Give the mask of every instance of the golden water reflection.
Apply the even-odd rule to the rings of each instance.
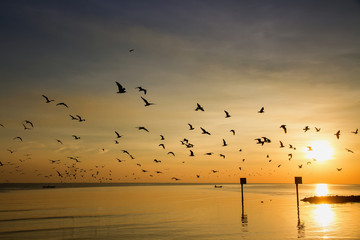
[[[313,212],[314,218],[319,225],[323,227],[327,227],[333,221],[335,217],[335,215],[329,204],[320,204],[318,205],[317,205]]]

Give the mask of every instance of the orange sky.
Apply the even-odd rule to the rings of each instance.
[[[357,27],[360,22],[356,2],[341,3],[329,1],[325,7],[308,2],[280,4],[266,1],[253,3],[229,1],[221,5],[210,0],[206,6],[199,3],[154,3],[151,7],[143,0],[137,4],[117,2],[102,3],[94,1],[83,10],[80,2],[64,6],[47,3],[5,3],[1,11],[4,19],[4,37],[1,41],[3,67],[1,73],[4,84],[0,91],[0,141],[0,182],[175,182],[174,177],[181,182],[238,182],[240,177],[247,177],[248,182],[293,182],[295,176],[303,176],[303,183],[360,183],[359,134],[354,133],[359,126],[359,41],[360,31]],[[314,161],[308,152],[308,146],[312,147],[324,161]],[[118,94],[115,80],[126,88],[126,93]],[[272,143],[257,144],[256,138],[268,137]],[[86,118],[84,122],[72,121],[69,114]],[[188,148],[180,143],[185,137],[194,147]],[[141,96],[156,105],[145,106]],[[46,104],[43,94],[56,101]],[[147,94],[137,91],[138,85],[148,90]],[[206,111],[194,111],[198,102]],[[30,129],[24,130],[23,124],[26,119],[35,125],[25,124]],[[137,130],[140,125],[146,127],[150,132]],[[209,131],[211,135],[202,134],[201,127]],[[327,147],[316,146],[316,141],[321,141]],[[284,123],[287,127],[287,134],[280,127]],[[60,102],[66,103],[69,107],[57,106]],[[117,140],[115,131],[124,136]],[[126,154],[121,150],[127,150],[135,159]],[[304,133],[304,126],[309,126],[310,130]],[[334,135],[339,129],[340,140]],[[232,116],[226,119],[224,110]],[[196,129],[189,130],[188,122]],[[224,138],[229,146],[222,146]],[[72,135],[81,136],[76,141]],[[258,113],[262,106],[265,113]],[[78,162],[68,157],[77,157]],[[322,129],[316,133],[315,127]],[[285,145],[280,149],[280,141]],[[191,149],[195,156],[190,156]]]

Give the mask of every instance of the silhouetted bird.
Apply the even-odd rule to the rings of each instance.
[[[315,127],[316,132],[318,132],[322,129],[320,128]]]
[[[196,175],[197,178],[200,178],[200,175]]]
[[[16,151],[10,149],[6,149],[12,154]]]
[[[153,103],[149,103],[145,98],[141,97],[141,99],[145,102],[145,106],[156,105]]]
[[[204,128],[200,127],[202,131],[202,135],[203,134],[211,135],[210,132],[206,131]]]
[[[303,132],[308,132],[306,131],[310,130],[309,126],[305,126],[303,130],[305,131]]]
[[[194,156],[194,154],[192,150],[188,150],[190,151],[190,155],[188,156]]]
[[[216,173],[220,171],[217,170],[211,170],[212,173]]]
[[[234,133],[232,134],[235,135],[235,130],[231,129],[230,132]]]
[[[68,107],[68,105],[62,102],[56,104],[57,106],[61,106],[61,105],[66,107],[67,109]]]
[[[41,96],[44,97],[46,101],[46,103],[49,103],[54,101],[56,100],[50,100],[47,96],[43,95]]]
[[[24,124],[22,124],[24,128],[24,130],[30,130],[30,128],[29,128]]]
[[[337,171],[341,171],[343,169],[341,168],[337,168]]]
[[[136,127],[140,130],[143,130],[147,132],[150,132],[144,127]]]
[[[223,141],[223,145],[221,146],[227,146],[227,144],[224,138]]]
[[[281,167],[281,163],[280,165],[279,163],[278,168]]]
[[[355,153],[353,151],[347,148],[346,149],[347,151],[351,153]]]
[[[31,125],[31,127],[34,127],[33,123],[31,121],[27,120],[24,121],[26,125],[27,124]]]
[[[129,49],[130,54],[131,53],[134,52],[135,49]]]
[[[189,130],[194,130],[193,126],[189,123],[188,122],[189,128]]]
[[[300,168],[302,168],[303,165],[302,164],[297,166]]]
[[[126,90],[121,84],[116,81],[117,86],[118,88],[118,92],[116,93],[125,93],[126,91]]]
[[[154,159],[153,161],[156,163],[161,163],[161,160]]]
[[[81,138],[79,136],[73,135],[71,136],[74,137],[75,140],[79,140]]]
[[[174,177],[170,178],[176,181],[181,180],[181,179]]]
[[[358,129],[357,129],[353,132],[351,133],[358,134]]]
[[[78,121],[80,122],[87,121],[81,117],[82,116],[76,115],[78,117]]]
[[[174,156],[175,156],[174,152],[171,151],[166,154],[170,154]]]
[[[194,110],[197,111],[199,110],[204,111],[204,109],[198,102],[197,104],[197,108]]]
[[[68,115],[70,116],[72,120],[79,120],[79,119],[73,116],[74,115]]]
[[[115,133],[117,137],[117,138],[121,138],[123,136],[121,135],[116,131],[115,132]]]
[[[225,159],[225,155],[223,154],[219,154],[219,156],[223,158],[224,159]]]
[[[283,148],[284,146],[284,145],[281,140],[280,142],[279,140],[280,144],[280,148]]]
[[[311,146],[307,146],[308,150],[308,151],[312,151],[313,150]]]
[[[19,137],[14,137],[13,140],[20,139],[18,140],[22,141],[24,140],[22,138],[18,136]]]
[[[164,144],[159,144],[159,146],[161,146],[164,150],[165,148]]]
[[[289,155],[288,153],[289,159],[290,160],[291,160],[293,156],[292,156],[291,152]]]
[[[257,112],[260,113],[264,113],[264,107],[263,107]]]
[[[6,127],[2,124],[0,124],[1,127],[5,128]]]
[[[224,111],[226,115],[225,118],[227,118],[231,117],[231,116],[225,109]]]
[[[287,133],[286,125],[282,125],[279,127],[283,129],[285,134]]]
[[[138,89],[140,93],[142,91],[146,96],[147,90],[139,86],[140,87],[136,87],[136,89]]]
[[[63,144],[61,140],[57,139],[56,140],[57,142],[61,144]]]
[[[338,130],[337,133],[333,134],[337,137],[338,140],[340,136],[340,130]]]
[[[160,135],[160,139],[161,138],[160,140],[166,140],[165,139],[163,135]]]
[[[206,152],[208,153],[205,153],[205,155],[212,155],[214,153],[210,152]]]
[[[257,143],[255,144],[261,144],[263,146],[265,142],[261,140],[263,139],[260,138],[258,138],[254,140],[257,140]]]

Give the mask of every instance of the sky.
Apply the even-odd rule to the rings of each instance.
[[[360,184],[360,134],[356,134],[360,121],[360,1],[354,1],[137,1],[15,1],[0,2],[0,80],[0,182],[138,182],[237,183],[240,177],[246,177],[248,183],[294,183],[294,176],[303,176],[303,183],[333,183]],[[126,93],[117,93],[116,80],[126,89]],[[258,144],[256,138],[267,137],[271,141]],[[72,120],[70,115],[79,115],[87,121]],[[146,107],[141,97],[155,104]],[[195,111],[198,103],[203,107],[205,111]],[[137,87],[146,89],[147,93],[140,92]],[[47,103],[43,95],[54,101]],[[280,125],[286,125],[287,133],[282,129]],[[202,134],[201,128],[212,134]],[[186,138],[191,145],[182,144]],[[227,119],[224,110],[232,116]],[[136,129],[141,126],[150,131]],[[123,137],[117,138],[115,130]],[[339,139],[334,135],[340,130]],[[189,130],[189,122],[195,130]],[[56,105],[62,102],[69,106]],[[72,135],[81,137],[77,141]],[[263,106],[264,112],[258,113]]]

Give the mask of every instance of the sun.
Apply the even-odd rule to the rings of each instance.
[[[309,143],[309,145],[303,150],[305,153],[305,157],[309,159],[314,159],[320,163],[331,159],[333,158],[334,150],[333,148],[328,141],[324,140],[317,140]]]

